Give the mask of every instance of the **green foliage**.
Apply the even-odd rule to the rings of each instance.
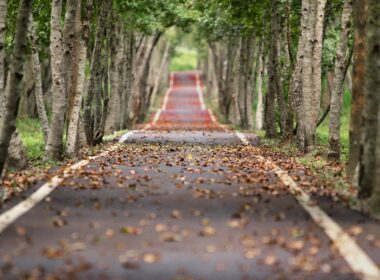
[[[40,123],[38,119],[30,119],[24,118],[26,119],[17,119],[17,128],[19,132],[22,142],[26,148],[28,160],[33,164],[38,163],[42,160],[44,152],[44,140],[42,130]]]
[[[144,33],[149,34],[159,31],[165,31],[165,29],[174,25],[185,27],[187,26],[197,18],[197,11],[191,9],[191,2],[186,0],[117,0],[115,6],[119,13],[125,20],[130,29],[137,29]]]
[[[170,66],[170,71],[180,71],[195,70],[197,66],[197,53],[194,49],[190,49],[183,47],[177,47],[174,55],[172,58]]]

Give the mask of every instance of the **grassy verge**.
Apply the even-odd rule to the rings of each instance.
[[[42,164],[42,162],[44,151],[44,145],[45,145],[42,131],[40,123],[38,119],[22,118],[24,119],[17,119],[17,128],[19,132],[21,140],[25,147],[27,152],[27,156],[29,161],[32,166],[37,166]]]

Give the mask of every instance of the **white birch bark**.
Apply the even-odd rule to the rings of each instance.
[[[32,58],[33,69],[34,83],[34,88],[36,100],[38,114],[42,127],[45,142],[46,144],[49,132],[49,124],[45,106],[44,101],[42,85],[41,72],[41,66],[40,62],[38,49],[38,45],[37,41],[38,41],[37,35],[35,30],[35,26],[33,17],[31,14],[30,21],[30,35]]]
[[[62,8],[62,0],[52,0],[51,27],[50,45],[51,57],[52,84],[53,100],[51,126],[50,131],[45,149],[44,161],[53,160],[59,160],[62,154],[63,144],[64,125],[66,108],[66,97],[63,74],[62,70],[63,70],[62,62],[63,58],[62,39],[61,14]]]
[[[348,39],[351,31],[352,0],[345,0],[342,13],[341,24],[341,33],[337,49],[334,76],[333,88],[331,93],[330,114],[329,137],[329,151],[328,156],[330,160],[336,161],[340,159],[340,130],[342,102],[343,90],[343,86],[345,78],[345,72],[347,60]]]

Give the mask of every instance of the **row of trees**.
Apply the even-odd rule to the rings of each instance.
[[[41,121],[46,142],[45,160],[59,159],[64,155],[73,156],[83,144],[94,145],[101,142],[104,134],[132,126],[144,120],[149,107],[168,73],[168,64],[173,45],[164,32],[174,25],[188,31],[191,24],[195,27],[195,34],[200,44],[200,67],[204,70],[209,94],[215,97],[227,122],[239,125],[245,129],[264,129],[269,138],[281,137],[288,141],[295,141],[302,152],[308,153],[315,149],[317,128],[330,113],[329,142],[329,160],[338,162],[341,152],[340,139],[343,84],[352,79],[352,110],[350,136],[350,156],[347,173],[360,187],[360,197],[373,199],[375,205],[380,206],[380,178],[379,93],[379,5],[378,0],[263,0],[257,1],[211,0],[119,0],[115,1],[73,0],[0,0],[0,108],[1,115],[0,138],[0,169],[2,171],[7,157],[10,163],[14,155],[22,156],[22,144],[14,127],[19,108],[35,108]],[[28,92],[22,97],[30,106],[20,105],[20,92]],[[252,111],[257,105],[255,117]]]
[[[0,173],[6,164],[20,168],[26,165],[24,148],[17,134],[16,121],[19,111],[32,117],[39,117],[46,142],[44,160],[58,160],[65,156],[74,156],[82,145],[95,145],[101,142],[104,135],[130,127],[145,120],[150,105],[157,94],[167,84],[170,54],[173,50],[172,40],[163,32],[175,24],[186,25],[186,10],[181,1],[133,1],[53,0],[0,0],[0,109],[1,115],[0,138]]]
[[[360,185],[360,197],[370,199],[378,211],[380,207],[380,179],[379,92],[379,62],[380,2],[375,0],[276,0],[239,2],[230,0],[218,1],[195,1],[195,9],[201,12],[197,24],[197,32],[206,42],[207,55],[202,64],[208,83],[209,93],[218,98],[219,107],[227,122],[239,125],[245,129],[264,129],[268,138],[280,137],[287,141],[296,141],[301,152],[308,153],[315,149],[317,128],[329,113],[329,148],[328,157],[330,161],[338,161],[341,156],[341,118],[344,83],[348,84],[347,88],[352,91],[352,100],[349,161],[347,173],[354,183]],[[251,112],[256,105],[256,116]]]

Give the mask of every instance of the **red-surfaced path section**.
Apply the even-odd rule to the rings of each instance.
[[[220,126],[213,120],[213,117],[210,112],[206,107],[204,102],[202,86],[198,72],[179,72],[171,75],[170,80],[170,88],[164,97],[161,108],[157,113],[152,116],[152,125],[151,129],[158,130],[221,130]]]

